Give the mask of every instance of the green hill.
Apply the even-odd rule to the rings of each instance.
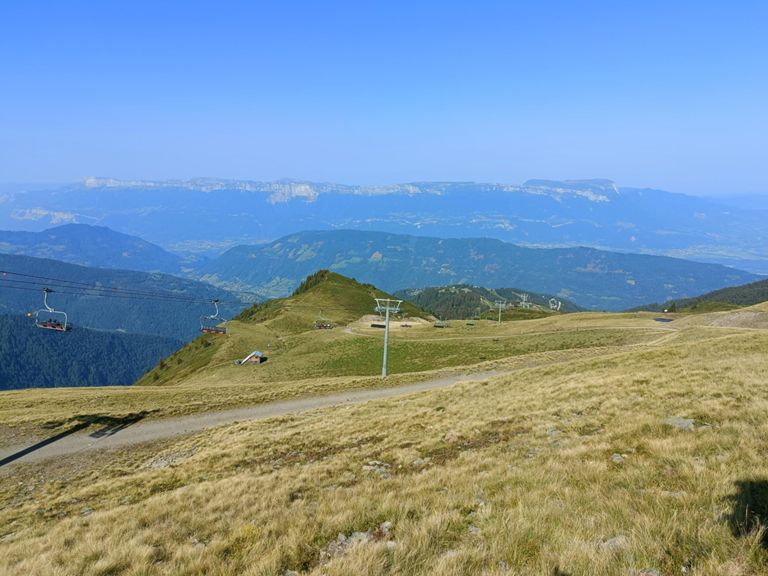
[[[242,312],[236,319],[253,322],[261,322],[270,321],[270,325],[287,332],[303,331],[311,328],[317,320],[325,319],[336,324],[345,324],[354,321],[367,314],[375,314],[376,298],[396,298],[369,284],[361,284],[355,280],[327,270],[320,270],[304,279],[290,297],[271,300],[262,304],[257,304]],[[400,308],[404,316],[427,317],[428,313],[412,303],[403,302]]]
[[[231,378],[221,373],[222,367],[231,367],[233,360],[242,358],[255,349],[263,351],[272,360],[263,372],[278,379],[313,373],[313,364],[322,373],[321,368],[335,362],[344,364],[333,369],[339,372],[359,368],[355,355],[381,352],[378,341],[372,353],[366,339],[357,339],[355,344],[340,341],[344,335],[340,330],[317,330],[317,324],[331,325],[337,328],[355,322],[364,316],[376,314],[376,298],[395,298],[374,287],[326,270],[321,270],[304,279],[290,297],[276,299],[252,306],[241,313],[229,323],[227,336],[202,335],[179,351],[159,364],[142,378],[137,384],[175,384],[200,371],[208,371],[210,377]],[[412,304],[403,301],[400,317],[428,319],[430,315]]]
[[[674,310],[680,312],[709,312],[726,310],[753,305],[768,301],[768,279],[738,286],[720,289],[691,298],[670,300],[662,304],[653,304],[640,308],[646,310],[660,311],[665,310]]]
[[[497,310],[496,302],[501,300],[507,303],[503,312],[503,319],[525,319],[541,317],[558,312],[574,312],[580,309],[572,302],[549,295],[533,293],[515,288],[491,289],[463,284],[447,286],[410,289],[397,291],[395,295],[407,300],[440,318],[447,319],[496,318]]]

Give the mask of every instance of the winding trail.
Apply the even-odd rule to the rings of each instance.
[[[451,375],[417,383],[377,389],[349,391],[320,396],[299,398],[262,404],[249,407],[156,420],[138,421],[90,433],[82,426],[71,432],[66,432],[47,439],[42,439],[35,445],[8,446],[0,448],[0,467],[7,468],[17,463],[27,463],[57,457],[98,450],[120,448],[136,444],[161,440],[194,433],[213,427],[243,421],[262,419],[321,408],[354,404],[441,388],[464,382],[482,380],[502,374],[506,372],[496,370],[467,374]]]

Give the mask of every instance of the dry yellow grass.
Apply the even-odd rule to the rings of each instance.
[[[389,386],[432,378],[453,371],[482,371],[499,366],[517,366],[605,353],[605,348],[617,348],[674,337],[677,331],[655,323],[649,315],[578,314],[541,320],[504,323],[481,322],[471,328],[460,322],[448,329],[425,328],[395,331],[391,337],[390,375],[385,382],[380,377],[383,332],[354,323],[349,330],[317,331],[282,336],[263,325],[233,322],[231,337],[210,339],[215,345],[203,349],[194,346],[166,360],[167,369],[160,385],[147,384],[130,387],[48,389],[12,391],[0,395],[0,445],[17,443],[20,435],[58,432],[83,419],[143,413],[149,417],[156,418],[218,410],[308,395],[324,394],[345,390]],[[235,366],[232,361],[257,348],[267,351],[270,360],[262,366]]]
[[[396,399],[224,427],[154,447],[102,456],[64,471],[46,464],[19,466],[0,481],[0,574],[63,574],[282,575],[294,571],[303,575],[466,574],[619,575],[638,574],[754,575],[768,573],[768,556],[760,520],[768,521],[768,386],[768,332],[690,326],[675,335],[578,356],[579,351],[539,352],[511,359],[520,370],[511,375]],[[663,422],[673,416],[693,419],[695,430],[683,431]],[[371,531],[355,545],[339,545],[339,536]],[[647,318],[625,318],[628,327],[643,325]]]

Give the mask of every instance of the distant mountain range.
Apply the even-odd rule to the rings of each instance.
[[[53,224],[78,223],[105,225],[122,233],[139,236],[176,253],[215,255],[236,244],[264,242],[304,230],[359,229],[450,238],[487,237],[529,246],[550,247],[589,247],[639,253],[658,254],[726,264],[759,273],[768,273],[768,210],[755,208],[764,205],[743,199],[725,202],[650,189],[624,187],[607,180],[550,181],[531,180],[519,185],[460,182],[422,182],[381,186],[358,186],[294,181],[258,182],[209,179],[182,181],[122,181],[105,178],[90,178],[81,183],[47,190],[36,187],[4,187],[0,199],[0,228],[41,230]]]
[[[372,283],[389,292],[407,288],[456,284],[469,284],[493,288],[515,286],[529,291],[554,295],[590,309],[621,310],[649,302],[688,297],[723,287],[746,283],[759,279],[756,275],[715,264],[706,264],[665,257],[609,252],[586,248],[539,249],[522,247],[492,239],[446,239],[349,230],[304,232],[290,235],[268,244],[234,247],[207,264],[198,272],[201,279],[235,290],[253,290],[265,297],[278,297],[288,295],[305,276],[321,268],[327,268],[364,282]]]

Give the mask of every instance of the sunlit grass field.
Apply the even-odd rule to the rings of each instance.
[[[647,315],[579,314],[533,321],[438,330],[427,328],[393,334],[393,352],[434,346],[436,360],[425,354],[419,362],[432,369],[453,366],[462,349],[489,355],[479,364],[509,371],[496,377],[391,399],[227,426],[172,441],[46,463],[19,464],[0,476],[0,574],[199,574],[308,575],[389,574],[754,575],[768,573],[767,538],[762,525],[768,521],[768,331],[711,322],[704,316],[661,325]],[[362,387],[381,382],[375,375],[311,377],[311,370],[346,370],[362,341],[380,345],[380,333],[364,329],[326,334],[325,367],[316,367],[318,339],[300,334],[284,348],[307,354],[305,379],[283,380],[260,370],[269,366],[237,367],[225,362],[225,344],[216,345],[210,370],[189,371],[177,384],[135,388],[143,406],[180,403],[197,388],[201,402],[249,388],[271,387],[286,395],[316,393],[311,383],[326,382],[328,390],[346,386]],[[30,391],[27,399],[64,417],[83,401],[77,390],[69,407],[52,391]],[[0,412],[22,421],[19,393]],[[129,397],[99,392],[118,410]],[[245,392],[238,402],[260,398]]]
[[[482,321],[471,327],[462,322],[443,329],[434,329],[430,323],[408,329],[393,328],[390,339],[389,374],[387,380],[380,377],[383,352],[383,330],[370,328],[370,322],[357,322],[348,329],[318,330],[280,334],[267,325],[232,321],[229,336],[203,336],[162,362],[134,387],[44,389],[6,392],[2,397],[0,429],[12,427],[30,432],[54,432],[86,417],[105,415],[118,416],[145,413],[155,418],[230,408],[302,396],[356,389],[389,386],[433,378],[447,371],[481,371],[498,364],[526,364],[530,355],[550,353],[550,359],[605,353],[605,349],[617,348],[675,336],[676,332],[654,322],[646,315],[579,314],[582,320],[567,315],[540,320],[501,323]],[[255,349],[263,350],[270,359],[263,365],[235,365],[234,360],[242,358]]]

